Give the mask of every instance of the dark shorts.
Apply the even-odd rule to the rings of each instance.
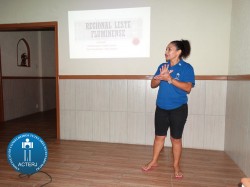
[[[186,122],[188,114],[188,106],[189,105],[185,104],[180,107],[172,110],[166,110],[162,109],[157,106],[156,108],[155,115],[155,135],[160,136],[166,136],[167,134],[168,128],[170,128],[170,136],[176,139],[181,139],[182,137],[184,126]]]

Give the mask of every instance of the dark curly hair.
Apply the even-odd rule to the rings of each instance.
[[[190,42],[187,40],[177,40],[170,42],[170,43],[176,46],[177,50],[181,50],[182,51],[180,55],[180,58],[186,58],[190,55],[191,49]]]

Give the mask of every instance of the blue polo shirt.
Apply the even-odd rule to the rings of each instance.
[[[163,109],[168,110],[175,109],[188,102],[187,92],[181,89],[176,87],[172,84],[170,84],[166,81],[161,81],[159,87],[156,103],[157,106]],[[180,60],[177,64],[171,67],[170,62],[162,63],[158,68],[155,74],[155,76],[160,74],[160,69],[164,64],[169,65],[169,70],[173,70],[172,74],[171,72],[171,77],[179,81],[184,82],[191,82],[194,88],[195,82],[195,77],[193,67],[188,63],[182,60]]]

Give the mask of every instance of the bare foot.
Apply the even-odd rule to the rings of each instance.
[[[174,167],[174,177],[177,179],[182,179],[183,177],[183,173],[181,171],[179,166],[175,166],[177,167]]]
[[[158,165],[156,162],[152,161],[150,161],[150,162],[143,166],[142,169],[144,171],[148,171],[154,167],[157,167]]]

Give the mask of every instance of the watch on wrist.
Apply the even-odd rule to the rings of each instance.
[[[168,79],[168,83],[171,84],[172,84],[172,82],[173,78],[171,77],[169,81]]]

